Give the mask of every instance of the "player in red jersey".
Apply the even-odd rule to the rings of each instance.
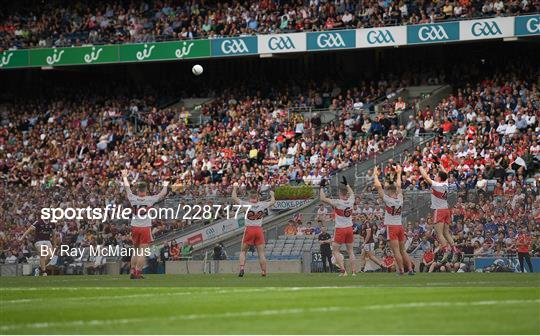
[[[133,211],[131,222],[131,234],[133,246],[135,250],[131,260],[131,279],[143,279],[142,272],[145,262],[145,255],[144,250],[148,248],[153,241],[151,230],[152,228],[152,219],[147,216],[147,212],[152,206],[160,201],[167,195],[168,181],[164,181],[162,189],[158,195],[147,196],[147,187],[146,183],[139,183],[137,187],[137,195],[132,193],[128,179],[128,170],[122,170],[122,177],[128,200],[130,201]]]
[[[431,207],[434,211],[434,225],[437,237],[440,243],[443,254],[443,261],[446,261],[451,251],[455,251],[455,244],[449,229],[452,222],[452,212],[448,203],[448,173],[439,165],[440,169],[435,176],[435,180],[432,180],[422,165],[420,168],[420,172],[425,181],[430,184],[432,189],[431,198]]]
[[[342,184],[344,185],[339,188],[339,199],[331,199],[326,196],[323,189],[326,181],[321,182],[320,195],[320,200],[332,206],[335,214],[335,227],[334,240],[332,244],[332,253],[337,265],[340,269],[340,276],[346,276],[347,274],[344,262],[344,258],[340,251],[341,246],[345,244],[349,255],[351,275],[355,277],[355,256],[353,248],[354,240],[352,215],[355,198],[352,188],[348,185],[345,177],[343,176]]]
[[[57,245],[57,235],[55,231],[55,227],[54,223],[46,222],[40,218],[31,225],[23,234],[20,238],[21,241],[25,239],[26,236],[32,232],[34,232],[35,247],[38,251],[39,256],[40,264],[39,274],[43,276],[47,276],[46,270],[46,266],[48,262],[52,257],[52,247]]]
[[[232,199],[237,205],[248,206],[245,222],[245,226],[239,259],[240,265],[239,277],[243,277],[246,257],[246,254],[250,246],[255,246],[257,250],[262,276],[266,276],[267,272],[267,262],[264,249],[265,240],[262,225],[265,210],[272,206],[275,202],[274,192],[270,190],[270,201],[264,202],[259,202],[259,196],[257,191],[252,191],[247,202],[238,198],[237,193],[238,183],[233,184]]]
[[[401,187],[401,178],[402,168],[398,164],[395,168],[395,181],[385,181],[385,186],[384,191],[379,178],[380,170],[377,166],[374,170],[374,185],[385,204],[385,208],[384,223],[386,227],[388,240],[397,264],[396,270],[401,276],[404,272],[404,266],[407,266],[408,274],[414,275],[411,259],[406,251],[405,244],[406,238],[402,222],[403,193]]]

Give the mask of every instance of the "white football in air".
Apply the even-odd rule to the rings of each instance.
[[[203,72],[203,67],[201,65],[197,64],[198,65],[194,65],[192,69],[192,73],[197,76],[201,75]]]

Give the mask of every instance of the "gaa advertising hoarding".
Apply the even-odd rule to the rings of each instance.
[[[306,45],[306,33],[294,33],[292,34],[262,35],[258,35],[258,50],[259,54],[274,53],[303,52],[307,50]]]
[[[334,50],[358,48],[371,48],[406,45],[429,44],[445,42],[453,42],[524,36],[540,36],[540,14],[526,16],[508,17],[390,27],[368,28],[363,29],[264,35],[223,38],[204,40],[191,40],[112,45],[16,50],[5,50],[0,53],[0,69],[28,67],[48,67],[113,63],[159,61],[179,61],[184,59],[281,53]]]
[[[364,29],[360,29],[356,30],[356,48],[367,48],[391,46],[398,46],[407,44],[407,30],[405,26],[398,26],[396,27],[388,27]]]
[[[515,29],[514,34],[516,36],[521,36],[540,35],[540,15],[536,15],[528,16],[519,16],[514,18],[514,25]]]
[[[506,17],[504,18],[498,18],[469,21],[464,21],[460,23],[460,40],[475,40],[510,37],[514,35],[514,21],[512,17]]]
[[[257,36],[248,36],[246,37],[223,38],[213,39],[212,42],[212,56],[236,56],[258,54],[257,40]]]
[[[313,32],[307,33],[307,50],[310,51],[345,49],[356,48],[356,35],[355,30],[342,30],[340,31],[335,31]]]
[[[418,44],[433,43],[446,42],[459,41],[459,22],[448,22],[450,23],[426,24],[407,26],[407,44]]]
[[[191,244],[189,245],[194,245],[208,241],[213,239],[221,235],[226,233],[231,232],[244,226],[244,218],[232,218],[223,220],[209,226],[196,231],[181,237],[174,239],[178,242],[183,242]]]

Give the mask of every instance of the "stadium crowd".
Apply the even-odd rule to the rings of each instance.
[[[187,123],[185,112],[169,108],[158,108],[156,99],[111,95],[96,99],[95,94],[73,96],[77,99],[55,98],[22,101],[2,112],[0,130],[2,195],[0,244],[3,259],[24,258],[32,249],[29,241],[18,241],[30,218],[38,216],[40,207],[63,206],[82,207],[125,202],[119,180],[121,169],[129,168],[131,181],[149,180],[154,192],[159,186],[159,181],[170,180],[174,194],[186,199],[201,196],[229,196],[232,183],[239,182],[241,192],[258,187],[262,190],[282,184],[317,184],[337,171],[396,145],[405,137],[431,133],[437,135],[432,142],[403,156],[404,190],[421,191],[428,188],[418,172],[419,164],[441,165],[450,173],[450,182],[460,195],[455,211],[454,233],[468,255],[469,244],[483,249],[472,249],[473,255],[511,252],[513,235],[524,225],[538,247],[540,205],[538,196],[539,176],[534,176],[540,159],[538,119],[540,104],[538,88],[532,81],[518,78],[536,78],[516,70],[505,70],[475,84],[467,84],[434,107],[420,110],[405,124],[399,125],[398,115],[408,104],[401,99],[384,102],[381,114],[370,114],[374,100],[397,90],[403,83],[382,81],[351,88],[341,88],[333,83],[310,83],[301,88],[268,91],[265,96],[242,89],[226,90],[201,109],[203,125]],[[129,244],[126,225],[67,221],[57,225],[64,241],[79,246],[101,242],[112,244]],[[335,121],[322,124],[319,115],[306,116],[290,112],[306,106],[327,107],[340,117]],[[415,247],[434,237],[422,222],[406,224],[411,245]],[[375,204],[363,204],[359,201],[360,221],[371,223],[382,210]],[[182,221],[158,222],[154,226],[154,234],[163,234],[190,224]],[[294,231],[315,235],[320,224]],[[505,239],[505,246],[496,243]]]
[[[239,2],[235,1],[218,2],[197,0],[187,1],[172,0],[126,1],[64,1],[58,0],[45,3],[31,3],[22,10],[18,7],[13,11],[6,7],[0,22],[0,49],[42,47],[61,47],[77,45],[188,39],[273,33],[387,26],[401,24],[431,23],[439,21],[463,18],[477,18],[523,14],[540,12],[540,4],[536,1],[470,1],[466,0],[452,1],[334,1],[304,0],[285,3],[267,0]]]
[[[235,96],[227,91],[202,108],[203,125],[188,124],[182,111],[169,108],[157,109],[155,98],[135,99],[124,96],[103,96],[96,100],[95,93],[74,95],[75,99],[26,99],[3,110],[0,138],[3,154],[0,161],[0,178],[4,186],[2,192],[5,200],[0,213],[4,227],[0,236],[1,248],[18,255],[25,249],[16,238],[22,234],[30,218],[37,218],[42,207],[83,208],[125,203],[124,191],[120,184],[120,171],[127,167],[131,173],[130,180],[135,183],[141,180],[150,182],[154,192],[158,190],[160,181],[170,180],[173,194],[180,198],[181,205],[202,195],[210,202],[230,195],[232,183],[238,182],[242,193],[249,189],[260,187],[262,191],[281,184],[300,183],[316,185],[337,171],[397,144],[403,137],[402,132],[383,137],[397,126],[397,118],[388,118],[362,132],[366,136],[353,139],[350,129],[341,123],[320,124],[315,117],[307,120],[300,114],[289,115],[288,107],[301,107],[307,103],[342,108],[353,102],[371,101],[396,87],[385,82],[344,90],[329,81],[316,92],[314,83],[306,91],[300,90],[295,94],[274,91],[267,96],[242,94],[240,89]],[[126,227],[116,228],[109,234],[103,224],[92,221],[67,221],[57,226],[66,241],[77,246],[98,241],[122,244]],[[155,221],[154,235],[158,236],[185,227],[189,221]]]
[[[385,174],[392,174],[392,164],[399,163],[403,168],[403,190],[415,197],[430,187],[423,179],[419,171],[420,165],[440,167],[449,172],[449,181],[451,188],[457,194],[454,209],[452,233],[461,250],[448,260],[444,260],[431,226],[431,214],[416,223],[406,223],[408,252],[423,252],[427,260],[421,270],[432,271],[451,271],[464,270],[463,256],[495,256],[516,255],[522,234],[530,239],[529,246],[532,256],[540,256],[540,175],[538,171],[540,160],[539,122],[540,96],[536,83],[517,79],[511,71],[496,74],[475,84],[468,84],[440,102],[437,106],[420,110],[407,121],[404,130],[412,136],[431,132],[437,136],[424,146],[419,146],[412,152],[406,151],[399,162],[391,160],[385,165]],[[382,222],[383,206],[366,194],[372,191],[368,190],[359,190],[355,209],[357,229],[376,224],[376,239],[379,257],[388,259],[385,228]],[[318,230],[331,216],[322,204],[317,213],[318,226],[314,228],[308,225],[310,233]],[[285,229],[285,235],[305,234],[306,225],[292,221]],[[403,103],[398,98],[393,105],[389,103],[388,108],[398,109]],[[346,114],[342,114],[342,122],[350,117]]]

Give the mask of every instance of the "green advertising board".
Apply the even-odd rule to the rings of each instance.
[[[0,69],[8,68],[27,67],[51,67],[73,65],[82,65],[125,62],[135,62],[169,60],[177,60],[206,57],[211,57],[211,53],[210,40],[194,40],[188,41],[161,42],[136,44],[90,46],[78,47],[52,48],[48,48],[24,50],[8,50],[0,54]]]
[[[102,46],[92,46],[84,47],[41,49],[35,49],[30,53],[29,62],[30,66],[40,67],[45,66],[79,65],[105,63],[118,62],[118,46],[108,45]]]
[[[29,51],[27,50],[17,50],[15,51],[7,50],[0,54],[0,69],[24,67],[28,67],[28,63]]]
[[[210,57],[210,40],[193,40],[191,41],[180,41],[156,43],[133,44],[121,45],[119,48],[119,62],[130,62],[153,61],[166,60],[185,59],[205,57]]]

